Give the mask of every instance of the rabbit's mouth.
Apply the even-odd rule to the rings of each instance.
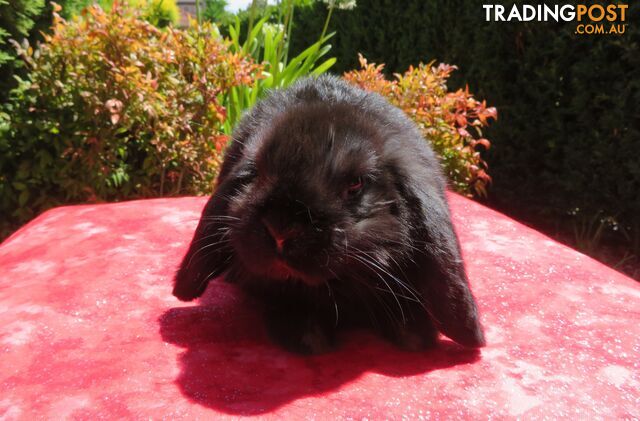
[[[268,268],[267,273],[268,277],[275,280],[296,282],[300,282],[312,286],[320,285],[324,283],[325,279],[319,276],[314,276],[297,270],[284,260],[280,258],[274,258]]]
[[[283,260],[278,258],[273,260],[269,272],[270,275],[278,279],[290,279],[294,274],[294,270]]]

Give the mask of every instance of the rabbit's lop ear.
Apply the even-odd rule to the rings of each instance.
[[[233,181],[228,179],[217,186],[216,191],[205,206],[191,243],[174,278],[174,284],[173,295],[183,301],[190,301],[202,295],[210,280],[222,274],[226,269],[232,255],[232,251],[225,238],[228,233],[229,218],[227,217],[228,197],[233,190]]]
[[[416,250],[414,257],[416,264],[408,275],[423,295],[425,305],[434,323],[442,333],[459,344],[470,347],[481,347],[485,345],[485,339],[479,320],[475,300],[470,290],[461,255],[458,240],[453,228],[444,192],[430,176],[421,177],[419,169],[401,182],[401,191],[410,209],[412,221],[416,230],[413,245]]]

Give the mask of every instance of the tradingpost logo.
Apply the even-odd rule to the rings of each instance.
[[[619,35],[626,33],[627,19],[628,4],[610,4],[606,5],[598,4],[580,4],[576,5],[566,4],[556,4],[552,5],[542,4],[514,4],[510,7],[498,4],[483,4],[486,22],[503,22],[526,22],[530,21],[545,22],[551,21],[562,22],[576,22],[575,33],[581,35],[589,35],[606,34]]]

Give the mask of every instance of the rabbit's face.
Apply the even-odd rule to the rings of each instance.
[[[329,279],[361,272],[363,268],[387,267],[395,257],[407,252],[410,225],[406,220],[406,211],[396,187],[389,162],[385,162],[383,134],[349,110],[323,105],[307,105],[295,113],[289,113],[260,136],[265,136],[247,147],[243,158],[230,175],[241,180],[240,186],[229,200],[229,239],[236,258],[233,265],[240,265],[254,276],[275,280],[293,280],[317,285]]]

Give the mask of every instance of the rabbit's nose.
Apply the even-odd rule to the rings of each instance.
[[[283,229],[278,228],[272,223],[268,220],[262,217],[262,222],[270,236],[274,241],[278,254],[282,254],[286,242],[300,235],[300,229],[293,226],[282,228]]]

